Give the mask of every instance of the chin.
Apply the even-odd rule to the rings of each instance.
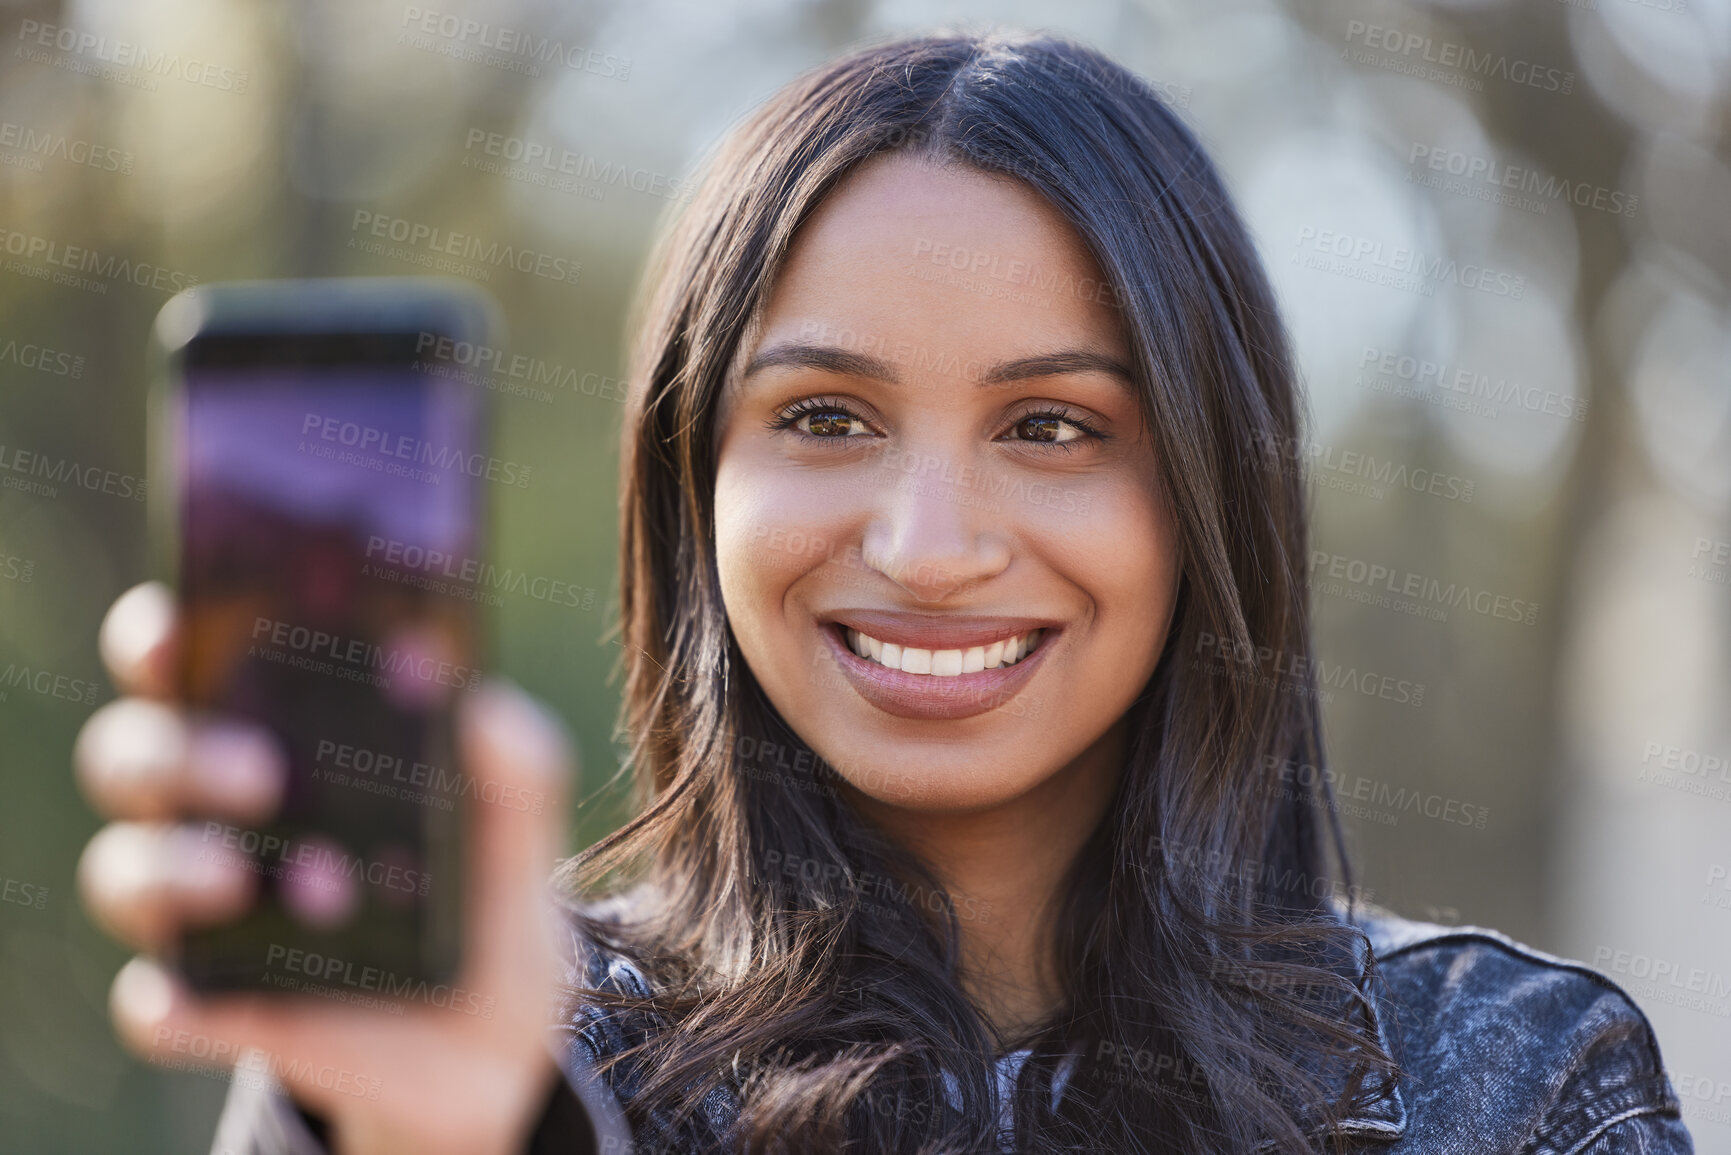
[[[1065,760],[1057,750],[1044,757],[1020,743],[969,743],[959,759],[955,745],[938,747],[938,757],[931,757],[931,745],[909,742],[906,755],[868,760],[855,759],[839,761],[823,755],[852,789],[883,805],[913,812],[962,814],[994,808],[1016,799],[1045,780],[1040,768],[1061,764]]]

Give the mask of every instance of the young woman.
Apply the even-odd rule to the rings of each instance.
[[[113,1011],[122,1036],[147,1054],[200,1035],[357,1075],[366,1095],[303,1079],[261,1092],[237,1081],[217,1144],[224,1151],[580,1151],[579,1098],[611,1140],[654,1151],[1095,1152],[1687,1152],[1691,1146],[1647,1020],[1603,976],[1485,931],[1414,924],[1355,904],[1327,784],[1291,768],[1323,763],[1308,629],[1304,492],[1278,452],[1299,431],[1293,371],[1266,277],[1218,176],[1191,134],[1141,81],[1098,54],[1051,38],[956,37],[898,40],[831,63],[782,90],[726,140],[656,260],[638,318],[620,489],[625,712],[642,811],[564,869],[560,910],[538,898],[558,819],[479,806],[469,987],[498,1000],[495,1016],[381,1015],[267,999],[195,1000],[153,963],[135,959],[116,980]],[[247,902],[246,880],[184,863],[170,820],[189,813],[268,814],[282,770],[256,734],[182,717],[162,696],[175,627],[165,592],[147,585],[121,599],[103,629],[104,658],[129,695],[92,718],[76,754],[85,789],[118,822],[94,839],[81,871],[88,903],[106,926],[148,950],[185,922],[225,918]],[[558,730],[517,692],[498,686],[465,715],[469,765],[487,779],[558,793]],[[543,1038],[548,1018],[562,1025],[556,1067]]]

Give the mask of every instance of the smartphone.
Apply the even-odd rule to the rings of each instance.
[[[455,369],[454,350],[498,347],[498,309],[486,294],[462,282],[434,278],[359,278],[206,284],[168,301],[153,327],[150,474],[159,569],[176,591],[182,631],[176,673],[178,694],[190,712],[250,722],[275,738],[290,773],[275,817],[253,825],[216,819],[198,823],[197,853],[250,870],[258,882],[255,905],[237,921],[185,932],[171,959],[197,990],[276,990],[365,1003],[437,998],[460,965],[465,809],[475,789],[455,744],[454,715],[464,695],[479,687],[486,646],[476,589],[463,579],[483,564],[489,466],[487,393]]]

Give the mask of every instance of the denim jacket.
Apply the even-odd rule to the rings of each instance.
[[[1492,929],[1425,924],[1362,906],[1356,921],[1364,930],[1377,961],[1373,1008],[1378,1036],[1401,1070],[1399,1081],[1365,1094],[1334,1129],[1357,1149],[1381,1155],[1690,1155],[1694,1150],[1649,1021],[1616,983],[1585,965],[1533,950]],[[626,1135],[621,1106],[635,1092],[636,1074],[627,1063],[615,1067],[604,1081],[591,1071],[594,1060],[630,1045],[629,1028],[613,1015],[581,1006],[564,1026],[569,1043],[564,1061],[566,1078],[597,1124],[600,1151],[719,1152],[739,1105],[725,1088],[713,1091],[677,1131],[663,1118],[638,1119],[634,1140]],[[324,1155],[324,1149],[278,1086],[236,1079],[226,1104],[211,1155]],[[630,962],[573,940],[571,981],[575,984],[645,993],[644,977]]]
[[[1643,1013],[1613,981],[1588,966],[1529,948],[1492,929],[1424,924],[1379,911],[1361,921],[1379,965],[1378,1024],[1382,1039],[1404,1073],[1397,1086],[1359,1113],[1361,1133],[1385,1137],[1384,1155],[1430,1155],[1503,1152],[1530,1155],[1685,1155],[1694,1151],[1651,1026]]]

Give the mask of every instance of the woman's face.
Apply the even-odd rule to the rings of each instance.
[[[971,811],[1011,801],[1062,773],[1112,731],[1153,670],[1167,631],[1179,575],[1174,536],[1130,373],[1130,348],[1097,266],[1067,221],[1022,183],[891,155],[868,162],[832,193],[800,231],[720,404],[715,518],[721,587],[734,636],[758,683],[794,730],[856,789],[886,805],[924,811]]]

